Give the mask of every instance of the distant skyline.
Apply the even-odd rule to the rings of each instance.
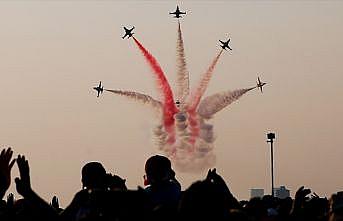
[[[132,90],[148,94],[158,98],[152,73],[132,40],[123,40],[123,26],[135,26],[135,35],[159,61],[172,87],[175,89],[177,20],[167,13],[175,10],[176,3],[187,13],[181,20],[187,62],[190,72],[190,84],[194,87],[220,48],[218,40],[231,38],[230,45],[233,50],[222,54],[205,96],[221,91],[252,87],[256,85],[257,76],[267,83],[261,95],[259,90],[250,91],[238,101],[214,116],[212,120],[216,136],[215,149],[217,170],[225,179],[234,195],[241,199],[249,199],[249,189],[256,187],[264,188],[266,193],[270,192],[270,175],[269,146],[266,142],[266,132],[276,132],[275,149],[275,186],[285,185],[294,194],[298,187],[305,185],[322,196],[341,190],[343,182],[341,160],[343,153],[342,143],[343,83],[341,60],[343,56],[343,2],[337,1],[257,1],[215,1],[167,1],[76,1],[0,1],[0,79],[0,146],[11,146],[16,154],[26,154],[31,167],[32,186],[45,200],[50,201],[53,195],[58,195],[64,207],[70,202],[74,193],[81,188],[81,168],[88,161],[100,161],[108,171],[126,178],[130,189],[143,184],[144,164],[148,157],[159,152],[152,140],[152,130],[156,121],[153,113],[148,107],[105,92],[98,99],[93,89],[101,80],[105,88]],[[188,174],[175,172],[185,190],[194,180],[205,178],[207,170],[200,174]],[[13,179],[18,173],[16,167],[13,172]],[[13,181],[10,191],[15,191]]]

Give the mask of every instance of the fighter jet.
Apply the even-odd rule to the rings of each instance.
[[[168,14],[172,14],[175,15],[174,18],[180,18],[183,17],[179,15],[183,14],[186,14],[186,12],[181,12],[179,9],[179,7],[178,4],[175,12],[171,12]]]
[[[265,83],[260,81],[260,79],[258,76],[257,83],[257,87],[260,88],[261,93],[263,93],[263,86],[267,84]]]
[[[229,47],[228,43],[229,45],[230,40],[229,38],[226,42],[219,40],[219,42],[223,45],[220,45],[222,49],[226,50],[227,47],[229,50],[233,50]]]
[[[134,26],[130,29],[129,29],[125,27],[123,27],[125,31],[125,35],[121,38],[123,39],[127,36],[128,36],[127,40],[128,39],[133,36],[134,32],[133,34],[132,32],[135,27]]]
[[[100,94],[103,93],[103,87],[101,81],[100,81],[99,85],[97,87],[93,87],[93,89],[97,91],[97,96],[98,98]]]

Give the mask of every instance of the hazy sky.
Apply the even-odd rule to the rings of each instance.
[[[152,111],[147,107],[108,93],[98,98],[92,88],[102,79],[106,88],[135,90],[157,97],[152,73],[132,40],[122,40],[123,25],[134,25],[136,36],[157,58],[174,88],[176,69],[176,53],[177,21],[169,16],[168,12],[174,10],[177,2],[188,13],[181,21],[187,59],[192,85],[196,83],[218,51],[218,40],[230,36],[233,53],[224,53],[218,64],[206,95],[225,90],[254,86],[258,75],[268,83],[263,94],[255,90],[246,94],[237,102],[217,114],[212,121],[217,137],[215,144],[218,171],[224,177],[233,193],[241,199],[249,198],[249,189],[255,187],[264,188],[270,193],[270,174],[269,147],[266,141],[266,133],[273,130],[276,134],[275,153],[275,186],[285,185],[294,192],[301,185],[306,185],[321,195],[328,195],[343,188],[342,148],[343,78],[342,60],[343,56],[343,1],[320,2],[252,1],[235,2],[189,1],[180,2],[152,1],[0,1],[0,146],[12,146],[16,154],[25,154],[30,162],[33,188],[47,200],[57,193],[64,207],[72,198],[74,193],[81,188],[80,168],[87,162],[93,160],[102,162],[108,171],[125,177],[130,188],[142,185],[145,160],[158,152],[152,141],[152,129],[156,121]],[[201,174],[177,174],[185,189],[192,181],[205,177],[205,172]],[[18,173],[16,167],[13,172],[14,177]]]

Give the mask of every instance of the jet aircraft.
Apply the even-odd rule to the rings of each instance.
[[[135,27],[134,26],[130,29],[129,29],[125,27],[123,27],[125,31],[125,35],[121,38],[123,39],[127,36],[128,36],[127,40],[128,39],[133,36],[134,32],[133,34],[132,32]]]
[[[184,14],[186,14],[186,12],[182,12],[179,10],[179,6],[178,5],[175,12],[170,12],[169,14],[175,15],[174,18],[180,18],[183,17],[179,15]]]
[[[260,79],[258,76],[257,83],[257,87],[260,88],[261,93],[263,93],[263,86],[267,84],[265,83],[260,81]]]
[[[93,89],[97,91],[97,96],[98,98],[100,94],[103,93],[103,87],[101,81],[100,81],[99,85],[97,87],[93,87]]]
[[[230,48],[228,44],[229,44],[230,40],[229,38],[226,42],[219,40],[219,42],[223,45],[220,45],[222,49],[226,50],[227,47],[229,50],[232,50],[232,48]]]

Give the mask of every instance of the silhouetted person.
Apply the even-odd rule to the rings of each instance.
[[[175,173],[171,167],[171,163],[169,159],[164,156],[156,155],[151,157],[146,161],[145,168],[146,175],[145,178],[145,185],[149,185],[144,189],[147,195],[151,202],[151,207],[154,213],[153,212],[154,219],[162,219],[162,217],[171,219],[175,213],[180,199],[181,193],[181,186],[175,177]]]
[[[198,181],[192,184],[184,193],[180,203],[179,212],[179,217],[182,221],[195,220],[227,220],[230,215],[230,209],[240,209],[241,207],[238,201],[234,198],[222,177],[217,174],[215,169],[209,170],[206,179],[202,181]]]
[[[106,171],[102,164],[98,162],[88,162],[82,169],[82,183],[83,189],[100,190],[105,190],[122,191],[127,190],[126,183],[125,185],[126,180],[117,175],[113,175],[109,173],[106,173]]]
[[[127,189],[125,183],[126,180],[119,177],[120,176],[108,174],[102,164],[98,162],[90,162],[82,167],[81,174],[82,190],[77,193],[68,207],[62,212],[61,216],[63,220],[68,220],[72,221],[77,220],[101,220],[111,215],[109,212],[116,213],[115,207],[110,210],[108,208],[109,204],[114,204],[118,205],[121,202],[113,202],[118,199],[111,199],[110,191],[126,191]],[[112,214],[112,218],[116,216],[116,214]]]
[[[106,171],[102,164],[98,162],[89,162],[83,167],[81,172],[82,174],[82,185],[83,189],[105,189],[107,188],[106,181]]]
[[[176,178],[169,159],[163,156],[156,155],[149,158],[145,165],[145,189],[128,190],[125,184],[126,180],[116,175],[108,174],[100,162],[91,162],[86,164],[81,171],[82,190],[77,193],[69,206],[64,211],[60,208],[57,197],[53,197],[50,205],[39,196],[31,187],[30,170],[28,160],[21,154],[16,159],[12,159],[13,151],[8,147],[0,152],[0,221],[29,221],[33,220],[66,221],[90,221],[115,220],[121,221],[132,220],[147,220],[151,221],[160,220],[166,221],[177,220],[187,221],[191,220],[242,221],[343,221],[343,192],[334,193],[330,200],[320,197],[309,189],[302,187],[297,190],[294,201],[289,197],[285,199],[281,199],[268,195],[261,198],[255,198],[239,203],[232,194],[223,178],[218,174],[215,169],[209,170],[205,179],[194,183],[181,195],[181,187]],[[16,190],[23,198],[16,200],[13,194],[8,194],[7,199],[3,199],[11,181],[11,170],[16,161],[19,171],[19,177],[15,178]]]
[[[67,221],[82,220],[95,220],[99,218],[98,204],[100,204],[96,197],[98,194],[98,192],[102,192],[107,191],[106,178],[106,171],[102,164],[98,162],[90,162],[82,167],[81,174],[82,190],[77,193],[70,204],[61,214],[62,219]]]

